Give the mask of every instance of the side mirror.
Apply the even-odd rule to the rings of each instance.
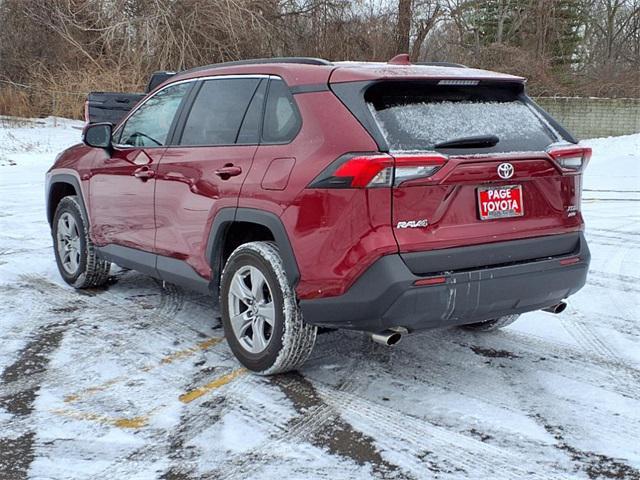
[[[110,150],[112,147],[112,133],[113,125],[107,122],[101,123],[89,124],[84,128],[82,141],[87,145],[93,147],[106,149]]]

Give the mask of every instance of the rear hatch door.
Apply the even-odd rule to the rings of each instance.
[[[457,81],[412,81],[377,82],[363,91],[366,105],[395,162],[395,177],[392,189],[392,226],[401,253],[451,248],[563,233],[580,228],[582,220],[579,213],[580,179],[578,172],[564,172],[549,152],[559,143],[568,144],[525,96],[521,84],[503,82],[498,84]],[[564,254],[552,248],[549,253]],[[567,249],[567,245],[558,245],[559,250]]]

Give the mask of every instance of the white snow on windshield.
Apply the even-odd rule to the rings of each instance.
[[[546,131],[539,118],[521,101],[503,102],[493,102],[445,101],[441,102],[418,103],[397,105],[378,110],[369,104],[371,110],[392,149],[428,149],[441,142],[463,137],[486,135],[497,135],[500,139],[500,150],[537,150],[543,148],[553,140],[550,133]]]

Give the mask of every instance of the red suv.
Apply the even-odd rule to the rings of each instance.
[[[386,63],[335,63],[311,58],[284,58],[236,62],[203,67],[175,74],[149,93],[114,127],[111,123],[87,124],[82,143],[62,152],[47,175],[47,214],[52,230],[58,267],[64,280],[78,289],[103,285],[112,263],[218,297],[226,338],[236,357],[249,369],[266,375],[297,368],[310,356],[318,328],[361,330],[387,345],[397,342],[402,334],[437,327],[459,326],[489,331],[512,323],[520,313],[541,309],[560,312],[564,299],[584,286],[590,258],[580,206],[582,174],[591,153],[578,145],[572,136],[526,95],[524,78],[448,64],[412,64],[402,55]]]

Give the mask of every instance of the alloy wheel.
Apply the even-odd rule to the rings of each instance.
[[[57,249],[61,263],[64,269],[68,274],[73,275],[77,272],[80,264],[81,253],[79,229],[73,216],[69,213],[65,212],[59,218],[57,226]]]
[[[244,266],[235,272],[231,281],[228,297],[229,314],[233,332],[241,346],[250,353],[257,354],[263,352],[270,343],[274,329],[275,317],[275,308],[271,289],[263,273],[257,268],[253,266]]]

